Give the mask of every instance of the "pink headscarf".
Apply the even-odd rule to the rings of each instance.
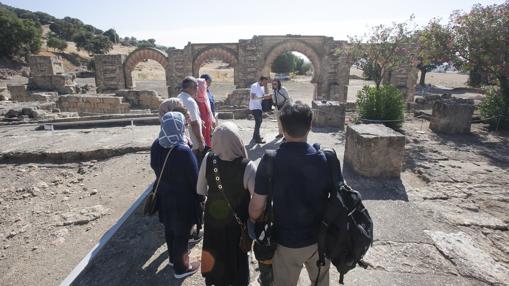
[[[207,92],[207,83],[205,79],[199,78],[198,80],[197,78],[198,86],[198,90],[196,98],[197,103],[200,104],[205,104],[207,107],[208,115],[209,118],[206,118],[212,122],[214,122],[215,121],[211,111],[210,101],[209,100]]]

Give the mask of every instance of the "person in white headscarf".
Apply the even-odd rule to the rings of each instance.
[[[202,274],[205,278],[206,285],[249,285],[249,265],[246,249],[241,249],[240,244],[242,228],[235,216],[239,218],[245,226],[248,218],[248,208],[251,195],[254,190],[256,171],[254,163],[248,160],[244,143],[239,134],[238,128],[234,123],[226,122],[218,126],[215,130],[212,137],[212,150],[205,156],[200,169],[197,186],[197,194],[206,195],[207,199],[205,207],[204,232],[202,255]],[[220,183],[216,178],[220,177]]]
[[[189,234],[193,226],[200,223],[201,215],[200,200],[195,191],[198,172],[198,164],[194,154],[185,140],[185,116],[179,112],[167,112],[162,116],[159,136],[151,146],[151,166],[155,173],[157,185],[156,202],[160,222],[165,226],[165,236],[168,248],[170,264],[173,268],[175,278],[181,279],[196,273],[200,266],[199,262],[190,263],[188,256],[188,244]]]

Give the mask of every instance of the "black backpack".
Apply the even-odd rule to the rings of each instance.
[[[334,189],[329,196],[318,238],[319,261],[316,263],[320,267],[325,265],[325,258],[330,259],[332,264],[336,267],[340,275],[339,283],[343,284],[344,275],[349,271],[359,265],[364,268],[368,266],[361,260],[373,242],[373,223],[367,210],[362,203],[360,194],[344,183],[341,173],[340,164],[338,159],[334,150],[330,149],[324,150],[332,177]]]

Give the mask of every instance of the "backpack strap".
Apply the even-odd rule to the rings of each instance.
[[[266,150],[265,153],[266,163],[265,167],[266,172],[265,174],[267,177],[269,182],[268,187],[269,187],[267,200],[266,203],[266,207],[270,204],[272,204],[273,192],[273,176],[274,172],[275,158],[277,154],[277,150]],[[270,220],[274,218],[273,209],[271,205],[270,207],[270,213],[267,214],[270,216]]]
[[[341,197],[338,193],[338,184],[343,184],[343,178],[341,172],[340,164],[336,154],[335,150],[330,148],[326,148],[321,151],[324,153],[330,173],[332,181],[332,185],[330,191],[330,196],[336,196],[340,199]],[[319,260],[317,261],[317,265],[319,268],[325,265],[326,238],[328,226],[330,222],[324,217],[322,220],[318,237],[318,248]]]

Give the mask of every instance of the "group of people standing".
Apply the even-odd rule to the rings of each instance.
[[[285,105],[291,103],[287,90],[282,85],[280,80],[274,79],[272,82],[272,88],[273,92],[272,95],[266,95],[265,88],[268,82],[268,77],[261,76],[258,81],[252,84],[250,88],[250,95],[249,108],[255,120],[255,126],[252,141],[262,144],[266,143],[260,134],[260,130],[263,118],[263,101],[268,101],[277,108],[276,109],[275,115],[278,122],[278,134],[275,139],[279,139],[283,137],[282,129],[279,118],[279,112],[283,107]]]
[[[247,234],[247,225],[259,222],[271,200],[275,231],[272,238],[278,243],[271,260],[260,262],[260,285],[293,286],[297,284],[302,267],[306,266],[312,282],[322,286],[329,283],[328,264],[318,271],[317,235],[326,199],[332,186],[325,156],[318,145],[308,145],[307,140],[313,115],[309,106],[299,102],[291,103],[287,92],[277,80],[272,82],[273,95],[266,96],[264,88],[269,78],[263,77],[251,87],[249,107],[255,119],[253,139],[257,144],[263,142],[260,132],[262,117],[261,100],[271,98],[276,106],[279,131],[277,138],[285,137],[273,159],[268,161],[266,154],[261,160],[258,169],[254,162],[249,160],[246,148],[237,126],[231,122],[218,123],[214,115],[214,99],[209,89],[212,79],[206,75],[199,79],[187,76],[182,83],[182,92],[175,98],[171,98],[162,103],[160,108],[161,126],[159,137],[154,141],[151,151],[151,166],[160,181],[156,199],[160,221],[164,225],[170,265],[174,268],[175,278],[181,279],[196,273],[201,263],[189,261],[188,242],[201,239],[192,233],[194,226],[204,224],[201,271],[207,285],[226,286],[244,286],[250,283],[248,253],[251,249],[252,241]],[[272,174],[266,171],[271,168]]]

